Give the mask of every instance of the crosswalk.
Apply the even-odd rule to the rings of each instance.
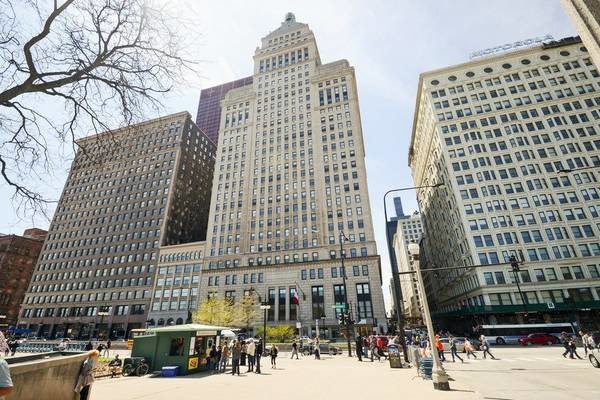
[[[490,359],[491,358],[483,359],[482,357],[468,359],[463,356],[464,362],[475,363],[489,362],[490,363],[524,363],[529,364],[544,363],[557,362],[563,364],[576,364],[580,362],[585,362],[585,359],[581,360],[577,360],[566,359],[560,356],[560,354],[556,357],[503,357],[496,355],[496,360]],[[459,359],[456,363],[452,363],[451,359],[447,357],[447,360],[444,364],[446,365],[461,364]]]

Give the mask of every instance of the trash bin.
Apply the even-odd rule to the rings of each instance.
[[[401,353],[398,346],[396,345],[390,344],[392,345],[388,345],[388,356],[390,367],[391,368],[402,368],[402,362]]]
[[[163,366],[161,370],[161,376],[164,377],[175,377],[178,375],[179,371],[179,366]]]

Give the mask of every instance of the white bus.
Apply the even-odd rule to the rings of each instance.
[[[571,334],[576,334],[573,325],[570,323],[539,323],[535,324],[508,324],[486,325],[480,325],[479,334],[484,334],[489,342],[501,345],[506,344],[518,344],[518,339],[521,337],[526,336],[532,333],[545,333],[554,335],[559,337],[561,332],[565,331]]]

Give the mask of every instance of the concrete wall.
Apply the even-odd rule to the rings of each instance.
[[[74,389],[81,366],[88,354],[85,353],[63,356],[58,353],[47,353],[39,355],[48,357],[49,358],[20,362],[14,362],[18,359],[11,359],[10,370],[14,391],[9,400],[37,400],[42,399],[65,400],[73,400],[78,399],[78,395],[74,391]]]

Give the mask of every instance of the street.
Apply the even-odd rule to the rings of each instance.
[[[477,352],[479,360],[465,360],[465,364],[446,362],[445,366],[452,380],[450,392],[434,392],[431,381],[420,378],[414,368],[390,369],[388,362],[359,362],[354,358],[350,359],[344,355],[326,356],[319,362],[308,356],[298,360],[289,360],[288,354],[282,353],[278,360],[279,369],[270,369],[268,358],[263,360],[263,375],[241,373],[242,376],[200,374],[174,378],[129,377],[97,380],[92,390],[93,398],[109,398],[113,400],[120,400],[177,398],[179,400],[196,399],[200,396],[231,396],[242,395],[246,400],[270,398],[273,393],[288,396],[317,399],[343,396],[350,399],[362,397],[366,394],[373,398],[390,399],[409,396],[414,398],[433,399],[479,399],[526,400],[600,399],[600,370],[593,368],[587,360],[569,360],[561,357],[562,350],[561,346],[520,348],[495,347],[491,350],[499,360],[481,360],[481,352]]]

